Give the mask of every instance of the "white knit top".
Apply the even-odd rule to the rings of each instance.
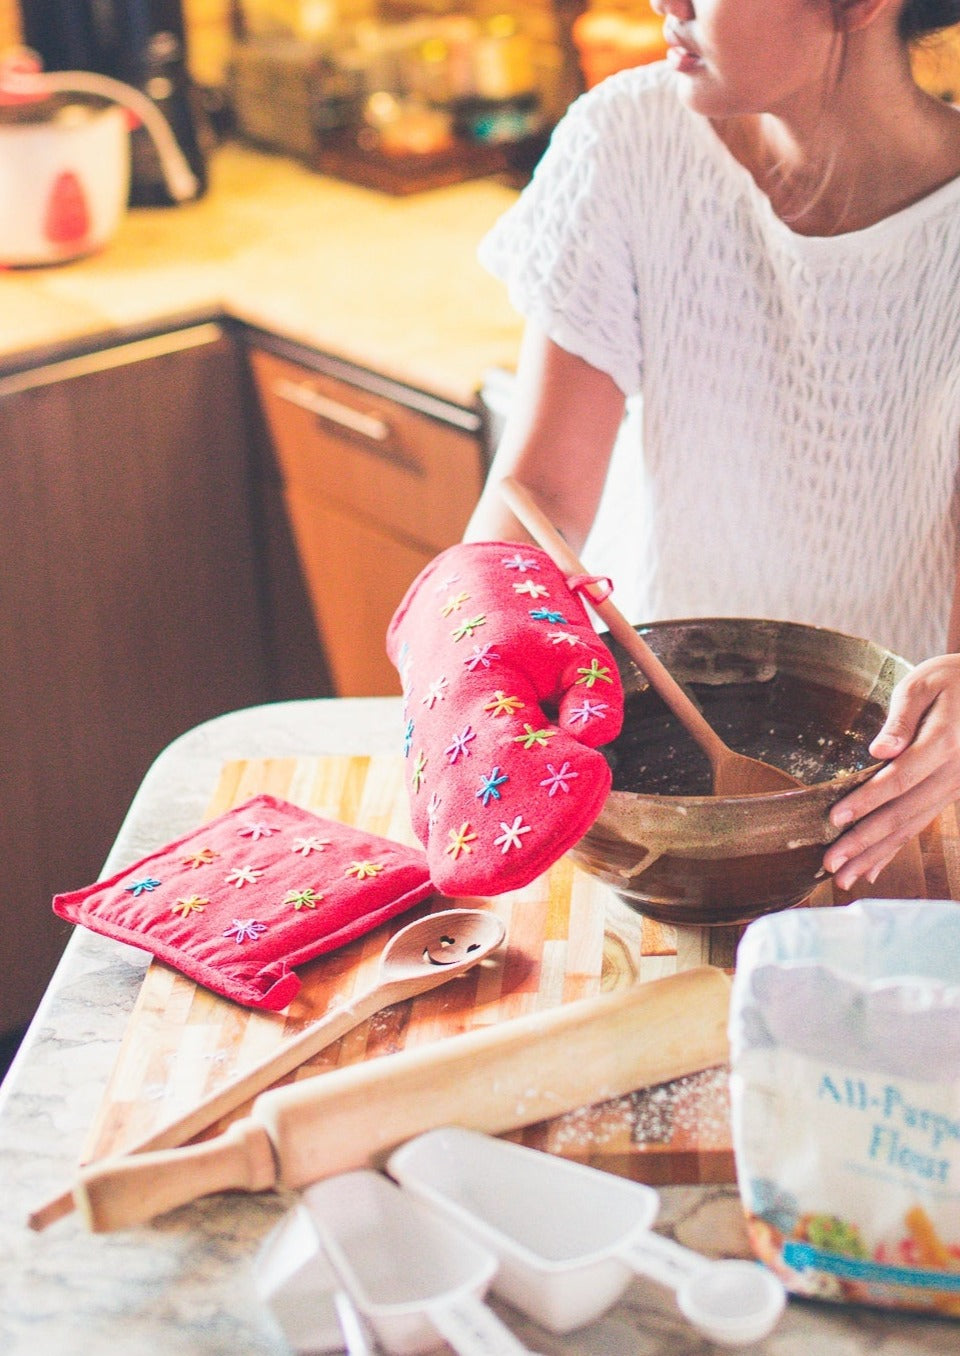
[[[599,515],[583,556],[590,567],[613,578],[617,603],[635,621],[691,616],[764,616],[822,625],[871,638],[915,661],[943,650],[954,575],[960,492],[960,178],[875,226],[834,237],[806,237],[791,231],[705,119],[679,103],[668,67],[656,64],[614,75],[577,100],[561,123],[529,186],[481,244],[480,258],[507,285],[514,305],[559,344],[611,375],[627,396],[630,414],[617,446]]]

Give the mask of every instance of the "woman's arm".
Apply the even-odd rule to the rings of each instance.
[[[483,492],[465,533],[465,540],[529,540],[529,536],[501,501],[496,485],[503,476],[513,475],[533,493],[575,552],[580,551],[592,524],[602,492],[612,450],[624,411],[624,395],[610,376],[552,342],[537,326],[527,325],[521,350],[514,401]]]
[[[869,781],[833,806],[831,821],[838,826],[853,825],[828,849],[823,862],[843,890],[862,877],[872,884],[900,848],[923,829],[948,805],[960,797],[960,566],[958,562],[947,636],[950,653],[922,662],[895,687],[886,723],[871,746],[873,756],[890,760]]]

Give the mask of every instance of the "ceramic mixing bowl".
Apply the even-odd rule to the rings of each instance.
[[[766,620],[726,618],[655,623],[636,628],[672,673],[688,687],[706,717],[732,749],[783,768],[804,783],[797,790],[738,797],[713,797],[709,762],[615,641],[609,641],[623,680],[627,707],[622,734],[603,750],[613,770],[613,788],[596,822],[571,852],[579,865],[611,886],[631,906],[648,917],[675,924],[715,925],[741,922],[801,902],[818,883],[825,846],[838,834],[827,819],[830,805],[878,769],[867,748],[883,722],[893,688],[911,665],[878,644],[821,628]]]

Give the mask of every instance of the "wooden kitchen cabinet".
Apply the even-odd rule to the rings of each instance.
[[[153,758],[177,735],[219,713],[293,693],[278,691],[271,664],[279,641],[265,599],[262,520],[247,414],[249,399],[244,358],[233,337],[217,324],[202,324],[0,377],[0,766],[0,1033],[27,1022],[71,930],[50,909],[52,895],[95,880],[136,789]],[[319,668],[310,695],[323,692]]]
[[[301,566],[334,688],[340,696],[387,695],[399,693],[399,678],[384,649],[387,624],[411,581],[436,553],[459,540],[482,487],[485,468],[478,414],[344,365],[305,360],[253,343],[250,361]]]

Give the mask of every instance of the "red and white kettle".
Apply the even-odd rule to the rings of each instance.
[[[0,58],[0,266],[48,265],[95,253],[112,238],[127,208],[130,176],[130,128],[141,122],[153,139],[172,198],[179,202],[196,198],[201,188],[164,117],[152,101],[131,85],[91,72],[42,72],[37,54],[19,49]]]

